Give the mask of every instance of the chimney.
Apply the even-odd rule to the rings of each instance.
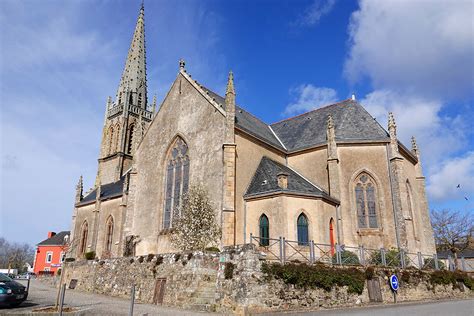
[[[48,238],[50,238],[56,235],[56,233],[54,232],[50,232],[52,231],[48,232]]]
[[[277,174],[278,184],[279,187],[283,189],[287,189],[288,187],[288,178],[289,174],[284,172],[281,172]]]

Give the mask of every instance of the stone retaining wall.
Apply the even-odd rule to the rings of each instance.
[[[301,289],[278,280],[266,278],[261,271],[261,265],[266,257],[255,249],[254,244],[227,248],[222,253],[196,252],[185,254],[171,254],[89,261],[80,261],[68,263],[65,272],[65,279],[68,285],[71,279],[78,279],[76,289],[122,297],[130,297],[131,284],[136,284],[136,299],[141,302],[152,303],[155,292],[155,286],[158,279],[167,279],[163,299],[163,305],[200,310],[241,313],[245,310],[253,312],[280,310],[312,309],[360,305],[369,303],[367,285],[361,295],[349,293],[346,287],[334,288],[329,292],[322,289]],[[451,285],[434,287],[424,280],[417,284],[403,284],[399,290],[398,301],[450,298],[463,298],[472,297],[472,291],[466,288],[462,291],[458,288],[454,289]],[[376,271],[376,276],[380,279],[383,301],[392,302],[393,298],[383,271]],[[227,280],[225,276],[226,264],[230,267],[234,267],[232,277]]]

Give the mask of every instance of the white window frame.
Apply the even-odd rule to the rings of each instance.
[[[65,254],[67,254],[63,251],[61,251],[60,256],[60,261],[58,262],[63,263],[65,259]]]
[[[48,251],[47,253],[46,251],[46,258],[45,262],[47,263],[51,263],[53,260],[53,253],[52,251]],[[48,256],[51,255],[51,257],[48,261]]]

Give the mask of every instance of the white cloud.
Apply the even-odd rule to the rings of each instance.
[[[414,0],[410,1],[388,0],[384,1],[372,0],[360,0],[360,10],[353,13],[349,27],[350,39],[350,52],[345,64],[345,74],[354,83],[367,76],[372,82],[375,89],[389,88],[411,93],[421,94],[427,97],[461,97],[472,96],[474,80],[474,30],[472,22],[474,6],[474,2],[467,0],[453,1],[434,1]]]
[[[432,198],[437,200],[454,199],[463,200],[465,196],[469,200],[474,198],[474,151],[472,151],[461,157],[460,157],[445,161],[436,172],[433,173],[430,178],[430,183],[427,187],[427,191]],[[459,183],[460,188],[456,188]]]
[[[320,21],[322,17],[330,13],[334,7],[336,0],[314,0],[313,2],[297,20],[294,24],[301,26],[312,26],[316,24]]]
[[[334,89],[323,87],[316,87],[310,84],[304,84],[290,90],[290,93],[295,96],[295,101],[287,105],[283,114],[288,115],[295,114],[308,111],[337,101],[337,93]]]

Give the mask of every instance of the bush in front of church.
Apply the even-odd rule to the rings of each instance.
[[[171,236],[171,242],[176,248],[182,251],[204,250],[208,247],[213,246],[217,246],[221,236],[221,230],[216,219],[216,212],[206,190],[200,186],[192,186],[184,197],[181,206],[174,211],[178,219],[173,224],[173,232]]]
[[[350,251],[346,250],[340,252],[341,256],[341,260],[342,264],[347,265],[359,265],[360,263],[358,256],[354,253]],[[337,262],[337,253],[334,253],[333,257],[332,255],[332,260],[333,264],[336,264]]]

